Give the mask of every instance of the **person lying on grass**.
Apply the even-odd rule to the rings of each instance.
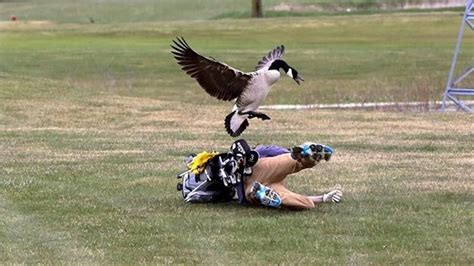
[[[333,190],[326,194],[310,196],[301,195],[288,190],[285,185],[286,178],[290,175],[307,168],[311,168],[315,166],[322,160],[329,160],[333,153],[333,149],[328,146],[312,143],[307,143],[293,148],[291,152],[283,148],[275,146],[266,147],[257,145],[256,150],[261,157],[252,168],[252,174],[247,177],[244,181],[245,197],[246,201],[254,205],[262,205],[274,207],[281,207],[289,209],[310,209],[315,207],[315,204],[322,203],[339,203],[342,198],[342,191],[338,190]]]
[[[242,139],[233,143],[229,152],[220,154],[206,152],[189,157],[187,165],[190,169],[177,177],[183,177],[183,184],[178,184],[178,190],[182,191],[185,202],[213,202],[237,199],[240,204],[245,205],[263,206],[286,209],[313,209],[317,203],[339,203],[342,199],[342,191],[334,190],[322,195],[315,195],[307,196],[298,194],[287,189],[285,183],[287,176],[307,168],[312,168],[323,160],[328,161],[333,153],[333,149],[325,145],[313,143],[305,143],[290,150],[277,146],[257,146],[253,151],[246,141]]]

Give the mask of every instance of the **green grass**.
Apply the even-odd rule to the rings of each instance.
[[[9,0],[0,2],[2,6],[0,10],[0,21],[9,19],[11,15],[17,16],[19,20],[46,20],[61,23],[74,23],[89,24],[91,18],[97,23],[103,24],[112,23],[132,23],[148,21],[163,21],[209,19],[232,17],[250,17],[251,0],[211,0],[199,1],[177,0],[136,0],[132,1],[122,0],[83,0],[79,1],[63,0]],[[264,0],[263,4],[264,12],[266,17],[295,16],[317,16],[327,14],[344,14],[346,8],[351,8],[354,13],[380,12],[380,10],[396,10],[406,3],[418,4],[423,3],[443,3],[443,0],[291,0],[287,1],[277,0]],[[271,9],[281,4],[285,4],[299,7],[299,9],[291,11],[275,11]],[[311,9],[315,5],[325,11]],[[309,6],[310,8],[300,10],[302,6]]]
[[[300,193],[319,194],[339,184],[345,192],[345,202],[339,205],[322,205],[311,211],[295,212],[241,207],[234,203],[199,205],[184,205],[176,188],[175,174],[183,170],[182,160],[187,153],[213,149],[225,151],[232,141],[223,130],[223,118],[230,108],[229,103],[220,103],[208,96],[180,70],[169,53],[170,39],[183,35],[196,50],[244,70],[251,70],[258,59],[270,49],[281,43],[287,46],[287,61],[301,72],[306,81],[300,88],[286,77],[276,84],[265,103],[332,103],[357,101],[420,100],[439,100],[444,86],[459,24],[459,16],[453,12],[380,15],[333,16],[263,19],[256,28],[254,20],[216,20],[88,24],[60,24],[3,23],[0,33],[0,264],[134,264],[138,263],[227,264],[245,263],[258,264],[473,264],[473,153],[472,116],[461,113],[401,113],[357,111],[266,111],[272,118],[271,122],[253,121],[243,136],[252,144],[276,144],[288,147],[310,140],[329,144],[337,150],[333,160],[292,176],[288,187]],[[473,51],[467,50],[463,64],[469,62]],[[466,34],[468,44],[473,39]]]
[[[305,86],[297,87],[288,79],[283,79],[274,90],[279,92],[270,94],[267,103],[316,103],[391,101],[438,100],[442,94],[453,51],[459,19],[453,12],[441,13],[425,13],[339,17],[265,19],[259,22],[259,27],[254,27],[255,20],[222,20],[219,24],[212,21],[193,22],[192,27],[186,22],[150,23],[99,25],[69,25],[63,26],[52,24],[41,26],[23,24],[4,26],[0,46],[0,70],[3,77],[28,75],[56,80],[67,80],[69,85],[115,93],[126,96],[141,96],[172,100],[177,98],[189,102],[196,100],[213,103],[205,94],[196,93],[196,85],[184,75],[176,75],[177,67],[169,52],[170,40],[177,36],[184,36],[197,51],[214,57],[245,71],[250,71],[261,56],[277,45],[283,43],[287,48],[286,60],[306,78]],[[459,66],[467,66],[472,56],[472,50],[464,49]],[[466,46],[473,43],[472,37],[466,34]],[[252,42],[239,43],[241,36],[249,38]],[[181,85],[179,90],[172,89],[176,81]]]

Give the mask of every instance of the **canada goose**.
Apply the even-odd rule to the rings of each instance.
[[[269,92],[272,85],[281,78],[279,70],[283,69],[287,75],[291,77],[297,84],[304,80],[295,69],[289,66],[282,58],[284,54],[284,46],[280,45],[271,51],[258,62],[254,72],[243,72],[218,61],[212,58],[207,58],[195,52],[186,42],[183,38],[178,37],[170,47],[174,50],[170,51],[186,73],[196,80],[205,91],[218,99],[228,101],[236,99],[232,112],[225,117],[225,127],[230,136],[235,137],[240,135],[246,128],[249,124],[247,119],[257,118],[268,121],[270,117],[263,113],[256,111]]]

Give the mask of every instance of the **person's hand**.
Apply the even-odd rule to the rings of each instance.
[[[323,195],[323,202],[328,203],[339,203],[342,199],[342,195],[343,195],[342,191],[338,190],[333,190],[328,193]]]

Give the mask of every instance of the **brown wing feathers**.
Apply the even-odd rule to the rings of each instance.
[[[204,57],[195,52],[186,42],[183,37],[173,40],[174,45],[170,45],[173,50],[171,52],[178,63],[186,73],[196,80],[208,94],[222,100],[231,100],[237,98],[242,92],[247,85],[251,77],[251,76],[242,72],[232,68],[215,60]]]

